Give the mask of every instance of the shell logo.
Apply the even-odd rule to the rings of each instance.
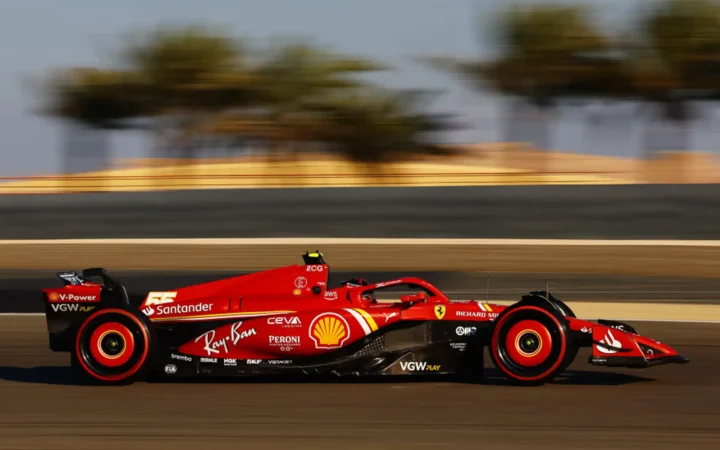
[[[315,343],[315,347],[319,349],[329,349],[341,347],[350,337],[350,329],[347,321],[341,315],[334,313],[325,313],[316,317],[310,324],[310,337]]]
[[[60,295],[56,292],[51,292],[48,297],[49,301],[53,302],[58,300],[59,296]]]

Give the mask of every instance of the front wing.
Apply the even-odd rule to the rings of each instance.
[[[590,364],[602,366],[615,367],[643,368],[663,364],[675,363],[682,364],[690,361],[680,355],[672,348],[654,339],[640,335],[634,328],[627,324],[615,321],[600,319],[597,323],[575,319],[569,319],[571,328],[584,334],[584,341],[592,347],[592,353],[588,360]]]

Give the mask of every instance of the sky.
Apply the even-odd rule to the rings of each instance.
[[[370,57],[391,64],[395,70],[376,77],[378,82],[394,87],[439,89],[444,91],[435,109],[457,113],[469,127],[448,137],[455,142],[492,142],[500,139],[501,100],[492,94],[471,92],[454,78],[425,67],[414,60],[419,55],[445,54],[466,57],[482,57],[492,50],[488,43],[478,38],[478,26],[490,21],[500,5],[510,3],[497,0],[123,0],[0,0],[0,162],[0,176],[21,176],[59,171],[62,129],[56,120],[38,117],[33,111],[39,99],[30,82],[53,68],[86,65],[107,65],[109,52],[117,47],[124,33],[168,23],[201,23],[227,26],[238,35],[261,43],[278,36],[310,38],[337,51]],[[553,148],[597,153],[626,154],[637,150],[638,130],[620,126],[616,132],[590,133],[585,130],[575,111],[564,113],[553,134]],[[611,27],[621,23],[637,3],[651,0],[584,0],[597,9],[599,20]],[[112,137],[112,155],[118,159],[145,156],[148,146],[145,136],[133,133],[119,133]],[[706,149],[713,142],[712,123],[699,125],[693,133],[693,145]]]

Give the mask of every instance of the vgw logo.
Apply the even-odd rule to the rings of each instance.
[[[96,307],[76,304],[51,304],[52,308],[54,312],[86,312],[91,311]]]
[[[419,371],[439,371],[441,366],[439,365],[428,365],[427,362],[400,362],[401,369],[404,371],[416,372]]]

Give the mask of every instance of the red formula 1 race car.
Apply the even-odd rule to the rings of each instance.
[[[320,252],[303,254],[304,263],[162,292],[149,292],[141,305],[131,306],[126,289],[101,268],[57,274],[65,286],[43,290],[51,351],[69,352],[74,374],[86,380],[104,383],[127,383],[142,377],[202,377],[292,374],[373,375],[450,374],[481,381],[484,370],[483,356],[486,346],[494,364],[507,378],[521,384],[543,384],[564,370],[575,358],[580,347],[592,347],[591,365],[646,367],[658,364],[688,362],[668,346],[639,334],[629,325],[607,320],[593,322],[577,319],[569,307],[545,292],[532,292],[510,307],[478,301],[450,301],[437,288],[422,279],[410,277],[370,284],[363,280],[350,280],[334,287],[327,285],[329,268]],[[376,300],[378,292],[400,289],[415,294],[401,295],[398,301],[383,302]],[[100,278],[101,283],[89,282],[90,278]]]

